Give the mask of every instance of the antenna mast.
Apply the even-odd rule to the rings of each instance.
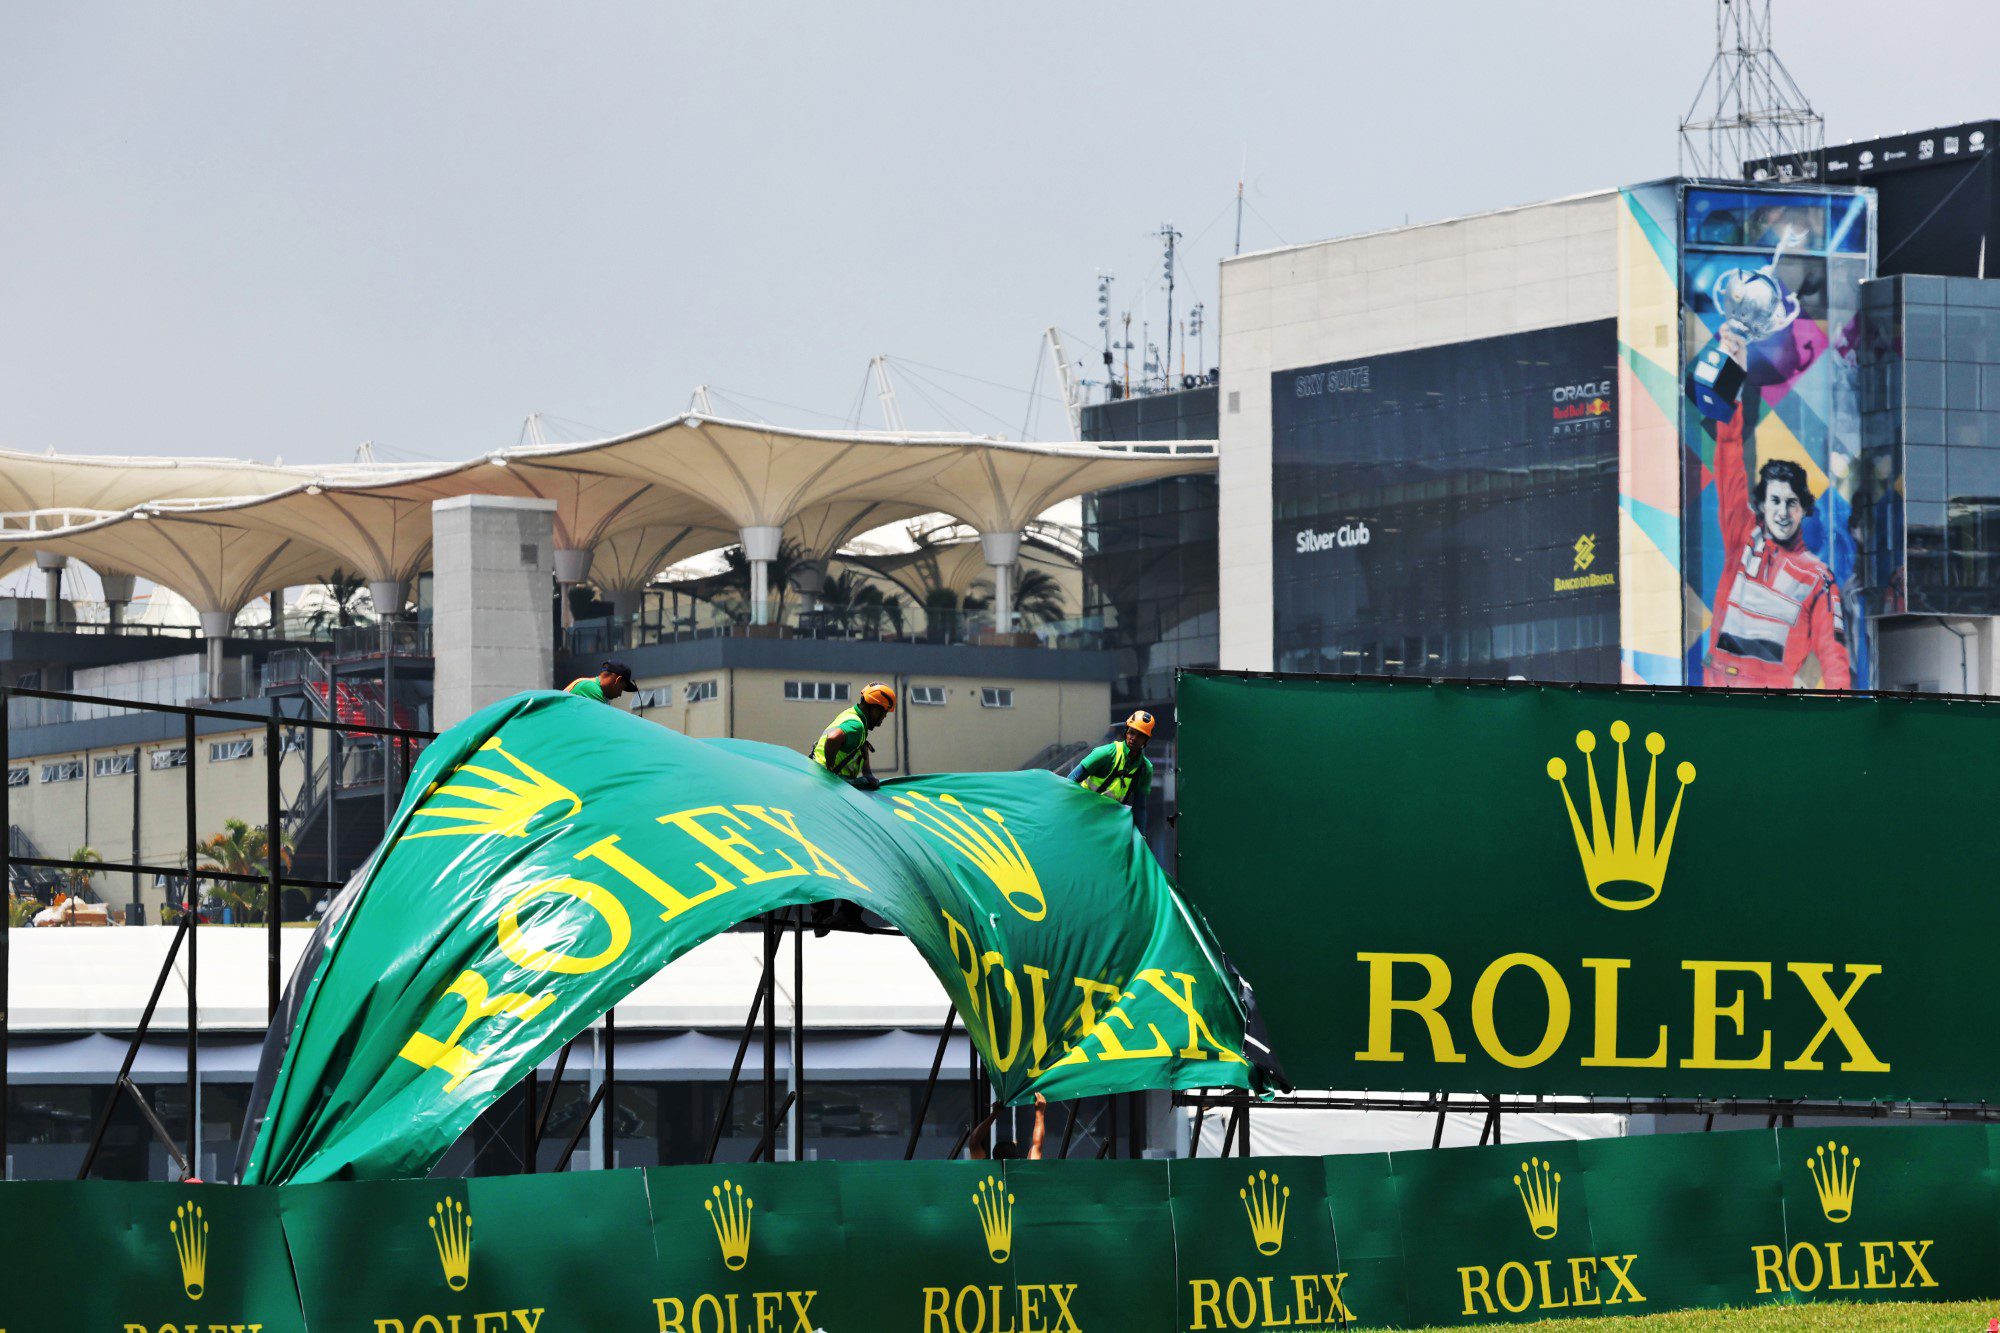
[[[1164,272],[1167,300],[1166,315],[1165,354],[1160,360],[1160,371],[1164,380],[1172,363],[1172,351],[1174,324],[1173,305],[1175,281],[1175,246],[1182,235],[1169,223],[1163,225],[1158,234],[1165,241]]]
[[[1795,162],[1798,174],[1815,180],[1820,176],[1825,142],[1823,117],[1815,111],[1771,46],[1772,0],[1715,0],[1715,56],[1679,130],[1679,163],[1682,174],[1721,179],[1741,179],[1744,162],[1767,158]]]
[[[890,376],[887,356],[883,354],[873,357],[870,364],[876,380],[880,404],[887,429],[894,432],[903,432],[906,428],[896,400],[894,387]]]

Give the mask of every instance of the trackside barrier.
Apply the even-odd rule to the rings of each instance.
[[[1813,1300],[1967,1299],[2000,1295],[2000,1129],[1942,1126],[1722,1133],[1341,1157],[1168,1161],[759,1164],[265,1188],[101,1182],[23,1182],[0,1186],[0,1245],[23,1260],[0,1290],[0,1326],[14,1333],[356,1330],[360,1333],[722,1333],[910,1330],[914,1333],[1121,1333],[1474,1323]]]

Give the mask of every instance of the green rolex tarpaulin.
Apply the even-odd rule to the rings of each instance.
[[[380,848],[325,933],[325,949],[303,994],[244,1183],[421,1175],[498,1095],[668,962],[732,925],[772,909],[844,898],[886,917],[919,949],[959,1008],[1006,1102],[1160,1088],[1251,1086],[1243,1006],[1223,961],[1117,805],[1045,771],[917,776],[863,795],[794,752],[750,742],[692,740],[600,703],[541,691],[497,703],[440,737],[422,756]]]

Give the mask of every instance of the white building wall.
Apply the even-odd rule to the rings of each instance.
[[[1617,192],[1606,192],[1537,205],[1225,259],[1221,270],[1220,661],[1225,668],[1267,670],[1272,667],[1272,494],[1271,375],[1277,371],[1613,317],[1617,308]]]

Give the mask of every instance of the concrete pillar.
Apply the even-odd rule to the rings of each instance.
[[[369,580],[368,586],[373,604],[379,619],[384,621],[401,617],[407,598],[406,584],[401,579]]]
[[[433,649],[435,660],[434,718],[440,729],[457,724],[484,706],[525,690],[552,688],[554,661],[548,598],[553,571],[555,501],[467,494],[433,503]]]
[[[67,557],[59,553],[37,550],[35,556],[37,567],[43,572],[45,594],[45,626],[52,630],[60,628],[61,574],[67,563]]]
[[[284,598],[282,589],[274,589],[266,593],[268,624],[268,637],[274,640],[281,639],[283,634]]]
[[[1019,555],[1022,539],[1020,532],[994,532],[979,534],[985,560],[993,572],[995,632],[1001,634],[1009,633],[1013,630],[1012,597],[1012,572]]]
[[[758,626],[771,623],[772,611],[769,582],[770,564],[779,554],[782,538],[782,528],[775,526],[746,526],[739,530],[745,557],[750,562],[752,622]]]
[[[125,573],[108,573],[100,571],[99,576],[110,626],[115,628],[123,624],[125,607],[135,594],[136,576]]]
[[[637,620],[640,612],[644,592],[644,588],[613,588],[606,591],[613,608],[614,618],[620,623],[629,625]]]
[[[222,697],[222,673],[224,661],[224,642],[233,624],[234,611],[201,610],[199,614],[201,631],[206,642],[208,687],[208,697],[212,700]]]

